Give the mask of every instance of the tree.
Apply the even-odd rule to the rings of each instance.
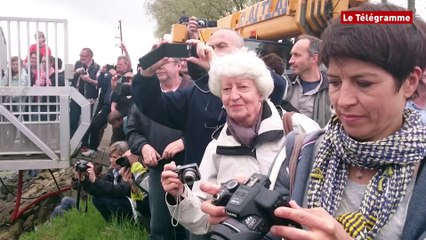
[[[172,24],[177,23],[182,16],[195,16],[198,18],[202,18],[212,20],[216,20],[220,18],[242,9],[258,1],[254,0],[177,0],[147,0],[145,8],[147,14],[151,16],[153,20],[157,23],[155,34],[156,37],[161,37],[166,33],[170,33],[171,27]]]

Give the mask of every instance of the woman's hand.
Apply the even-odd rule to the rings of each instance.
[[[204,201],[201,206],[201,210],[205,213],[209,215],[208,220],[209,224],[218,224],[222,222],[228,217],[225,212],[225,207],[223,206],[217,206],[212,203],[212,200],[207,200],[209,201]],[[211,195],[215,195],[219,192],[220,186],[208,182],[205,182],[201,183],[200,188],[202,191]]]
[[[161,175],[161,181],[164,191],[168,193],[174,197],[176,199],[181,194],[182,194],[184,189],[183,184],[179,178],[177,173],[173,171],[176,169],[176,165],[174,161],[170,163],[165,165],[163,171]]]
[[[294,201],[290,201],[290,207],[279,207],[274,212],[276,217],[292,220],[299,223],[307,229],[300,229],[288,226],[272,226],[270,232],[275,235],[285,238],[286,240],[307,239],[326,239],[330,240],[332,239],[341,240],[352,239],[339,222],[322,208],[316,208],[310,209],[302,208]]]

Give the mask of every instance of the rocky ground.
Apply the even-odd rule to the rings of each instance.
[[[11,217],[15,208],[16,194],[18,183],[18,172],[4,172],[0,172],[0,177],[4,184],[0,183],[0,240],[7,240],[18,239],[22,232],[27,231],[32,231],[36,226],[48,221],[53,210],[59,204],[61,197],[61,195],[50,197],[35,205],[23,214],[20,218],[13,222],[11,222]],[[48,170],[43,170],[38,173],[37,177],[31,177],[28,173],[28,171],[24,171],[22,197],[20,208],[21,210],[36,198],[45,194],[59,190],[51,174]],[[60,188],[70,187],[72,172],[72,168],[68,168],[54,171],[53,169],[53,175],[57,182]],[[70,196],[72,192],[68,191],[62,194],[62,196]]]

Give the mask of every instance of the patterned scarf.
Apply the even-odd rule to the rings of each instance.
[[[329,128],[324,137],[324,141],[319,150],[313,168],[308,188],[308,208],[323,207],[329,214],[334,215],[340,204],[345,186],[348,179],[348,169],[350,165],[366,169],[379,169],[369,182],[358,211],[346,213],[336,218],[354,239],[374,239],[396,210],[400,202],[405,195],[407,187],[412,179],[415,166],[426,155],[426,129],[417,112],[407,108],[404,113],[404,122],[402,128],[392,135],[380,140],[372,142],[358,142],[346,134],[338,118],[333,116]]]

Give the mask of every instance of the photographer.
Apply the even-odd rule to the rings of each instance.
[[[238,176],[248,178],[254,173],[268,174],[269,170],[285,139],[282,121],[279,113],[273,104],[268,98],[274,87],[272,78],[269,71],[262,60],[256,56],[254,52],[240,51],[235,53],[219,56],[213,59],[209,73],[210,77],[209,86],[213,94],[220,98],[227,112],[226,123],[213,133],[213,139],[207,146],[199,169],[202,181],[219,184]],[[175,170],[177,165],[173,162],[164,166],[161,179],[170,212],[175,219],[194,234],[206,234],[210,227],[208,220],[208,215],[201,211],[201,202],[208,197],[199,188],[199,182],[195,183],[192,189],[184,185]],[[298,129],[318,129],[317,123],[302,115],[298,115],[301,124],[297,124]]]
[[[98,90],[97,73],[101,67],[93,60],[93,51],[89,48],[83,48],[80,53],[80,60],[75,63],[74,68],[74,75],[72,80],[71,78],[71,86],[75,87],[90,103],[92,108],[98,96]],[[78,127],[80,121],[81,109],[79,105],[73,101],[71,101],[70,110],[70,121],[71,135],[72,137]]]
[[[107,123],[108,114],[111,112],[111,97],[114,91],[113,87],[115,86],[117,82],[124,82],[128,81],[123,79],[130,75],[131,75],[130,68],[131,68],[129,59],[125,56],[118,56],[117,62],[116,69],[112,68],[109,70],[107,70],[107,66],[102,67],[100,74],[98,78],[98,86],[101,90],[99,99],[99,103],[94,116],[88,130],[82,140],[82,145],[80,150],[82,155],[89,157],[93,157],[96,155],[98,146],[103,135],[99,133],[103,130]]]
[[[142,214],[144,225],[149,217],[148,202],[143,193],[134,183],[131,174],[144,174],[147,170],[139,163],[137,163],[137,159],[130,155],[128,158],[131,166],[130,170],[122,167],[115,162],[129,149],[127,142],[122,141],[113,143],[109,149],[109,157],[111,165],[106,174],[102,177],[96,176],[92,163],[82,162],[77,162],[74,171],[73,185],[80,183],[83,189],[93,196],[92,200],[94,205],[98,210],[106,221],[111,221],[113,216],[116,216],[123,219],[133,219],[137,216],[134,213],[136,210]],[[145,225],[147,228],[149,231],[149,226]]]

